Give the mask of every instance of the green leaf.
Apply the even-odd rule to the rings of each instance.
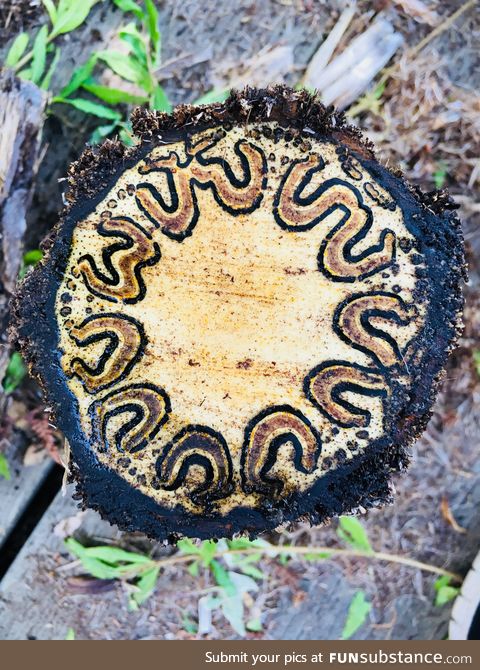
[[[18,77],[24,80],[31,80],[31,68],[25,68],[18,72],[17,75]]]
[[[147,50],[142,34],[137,29],[134,23],[130,23],[119,31],[119,37],[130,46],[138,60],[145,66],[147,66],[148,57]]]
[[[199,554],[205,567],[208,567],[210,564],[217,551],[217,545],[213,540],[209,540],[201,543],[199,550]]]
[[[112,565],[123,562],[124,563],[139,564],[152,563],[152,559],[145,555],[127,551],[117,547],[106,545],[108,546],[96,546],[84,548],[84,554]]]
[[[445,586],[437,592],[435,600],[435,606],[442,606],[447,603],[456,598],[459,593],[459,589],[457,587],[449,586]]]
[[[128,611],[131,612],[137,611],[139,609],[139,605],[137,603],[134,599],[132,595],[129,596],[128,605]]]
[[[135,585],[138,590],[133,593],[132,597],[135,602],[139,605],[143,604],[151,595],[155,588],[160,570],[160,566],[157,565],[144,572],[136,583]]]
[[[103,139],[112,133],[116,129],[118,125],[115,120],[112,124],[101,125],[96,128],[90,137],[89,142],[91,144],[97,144],[103,141]]]
[[[386,86],[386,82],[383,82],[378,85],[377,85],[372,94],[375,100],[379,100],[382,96],[385,90]]]
[[[354,517],[341,516],[339,519],[339,526],[337,529],[337,534],[341,539],[354,548],[369,553],[373,553],[373,550],[368,539],[367,533],[361,523]]]
[[[5,64],[6,67],[12,67],[16,65],[24,53],[29,41],[29,36],[27,33],[23,32],[16,37],[11,46],[6,57]]]
[[[255,541],[252,541],[247,538],[235,538],[237,539],[227,540],[228,547],[233,550],[251,549],[256,547]]]
[[[240,594],[222,599],[221,604],[221,610],[223,614],[237,634],[241,636],[246,636],[246,631],[244,621],[244,609],[242,596]]]
[[[145,0],[146,18],[146,23],[152,45],[153,67],[156,68],[160,63],[161,46],[160,33],[158,26],[159,19],[158,12],[153,1],[154,0]]]
[[[245,575],[247,575],[255,579],[261,580],[265,578],[265,574],[261,570],[255,566],[248,563],[240,563],[239,567]]]
[[[227,89],[212,89],[206,93],[195,100],[193,104],[197,105],[208,104],[215,102],[223,102],[228,96],[231,90]]]
[[[211,561],[210,566],[212,573],[217,584],[220,587],[224,590],[227,596],[232,596],[237,593],[237,589],[234,583],[231,578],[229,572],[215,559]]]
[[[434,584],[434,588],[436,592],[435,601],[435,605],[440,607],[447,603],[456,598],[460,591],[460,587],[452,586],[451,583],[451,578],[447,575],[443,575],[436,579]]]
[[[234,571],[229,571],[228,574],[238,593],[246,593],[252,591],[258,591],[258,585],[256,581],[251,577],[241,573]]]
[[[51,62],[46,74],[41,82],[40,87],[42,90],[48,90],[50,86],[51,80],[52,77],[57,65],[60,58],[61,52],[60,48],[55,48],[54,56]]]
[[[434,584],[434,588],[437,593],[440,590],[444,587],[449,585],[451,581],[451,578],[447,575],[441,575],[435,580]]]
[[[123,33],[125,34],[120,34],[121,39],[129,45],[130,49],[133,53],[135,58],[141,63],[141,65],[147,69],[147,62],[148,62],[146,50],[143,40],[138,38],[133,35],[128,33]]]
[[[11,394],[20,384],[28,372],[21,356],[18,352],[14,352],[11,357],[7,367],[3,381],[3,386],[5,394]]]
[[[448,174],[446,165],[442,162],[438,164],[437,168],[432,175],[436,189],[441,189],[444,187],[446,180]]]
[[[197,561],[193,561],[188,567],[187,569],[189,573],[193,578],[197,577],[199,573],[199,562]]]
[[[364,623],[373,605],[366,599],[363,591],[358,591],[354,596],[350,604],[347,616],[342,633],[341,638],[344,640],[350,639]]]
[[[65,540],[65,545],[69,551],[81,561],[83,567],[93,576],[100,579],[115,579],[117,576],[117,571],[111,566],[109,566],[97,559],[89,557],[84,546],[73,538],[69,538]]]
[[[166,112],[172,112],[172,107],[164,90],[162,86],[156,84],[150,103],[150,107],[155,110]]]
[[[121,114],[116,111],[98,103],[81,98],[76,98],[74,99],[57,97],[51,101],[54,102],[68,104],[85,113],[93,115],[102,118],[114,120],[121,120]]]
[[[73,628],[69,628],[65,637],[65,640],[75,640],[75,632]]]
[[[87,573],[98,579],[106,580],[115,579],[119,579],[123,572],[112,566],[110,566],[97,559],[90,557],[87,555],[78,556],[78,557]]]
[[[79,558],[83,557],[85,554],[85,547],[79,542],[72,537],[65,539],[65,544],[69,551],[73,554]]]
[[[71,553],[81,560],[82,565],[87,572],[98,579],[119,579],[126,574],[135,571],[135,564],[140,569],[140,564],[135,561],[131,561],[126,565],[113,565],[106,562],[99,557],[103,555],[97,549],[116,549],[108,547],[85,547],[73,538],[68,538],[65,542],[66,546]],[[124,552],[128,554],[131,552]]]
[[[124,12],[131,12],[135,14],[138,18],[143,19],[144,15],[142,8],[138,4],[132,0],[113,0],[114,4],[118,7]]]
[[[0,453],[0,477],[2,477],[7,480],[10,480],[11,476],[7,459],[6,459],[5,455]]]
[[[149,73],[144,66],[131,56],[112,50],[105,50],[97,53],[98,58],[107,64],[110,69],[124,79],[137,84],[146,91],[151,92],[154,86]]]
[[[54,0],[42,0],[42,2],[48,13],[52,25],[55,25],[56,20],[57,16],[57,10],[53,1]]]
[[[119,132],[119,136],[122,142],[127,146],[131,146],[135,143],[130,132],[128,132],[126,128],[121,128]]]
[[[198,628],[197,624],[193,621],[186,615],[184,614],[182,618],[182,626],[184,630],[188,633],[192,635],[196,634],[198,630]]]
[[[70,32],[79,27],[86,19],[92,8],[99,0],[59,0],[53,29],[50,35],[50,39],[62,34]]]
[[[73,73],[69,83],[63,88],[59,95],[62,98],[66,98],[83,85],[83,83],[89,79],[96,64],[97,60],[96,54],[93,54],[87,61],[85,64],[76,69]]]
[[[112,566],[103,562],[98,559],[86,555],[81,558],[82,564],[86,571],[93,576],[99,579],[105,580],[116,579],[120,579],[126,571],[125,566]]]
[[[34,265],[41,260],[43,256],[43,252],[39,249],[34,249],[28,251],[24,253],[23,258],[23,263],[26,265]]]
[[[251,632],[260,632],[264,629],[263,628],[261,621],[259,617],[247,621],[246,625],[246,629]]]
[[[266,576],[260,569],[253,564],[261,560],[263,554],[259,553],[251,554],[245,556],[232,554],[231,558],[236,567],[238,567],[243,573],[252,577],[256,579],[262,579]]]
[[[38,83],[44,72],[46,63],[46,57],[47,39],[48,29],[45,24],[38,32],[33,45],[33,58],[31,68],[31,79],[34,83]]]
[[[253,577],[253,579],[265,579],[265,573],[263,572],[258,568],[253,565],[242,565],[241,568],[243,574],[250,576],[248,577]]]
[[[177,547],[182,553],[187,554],[200,554],[200,546],[195,545],[193,541],[189,537],[181,540],[177,542]]]
[[[144,104],[148,98],[134,95],[122,90],[108,87],[92,82],[91,84],[88,80],[81,87],[105,102],[112,105],[117,105],[122,103],[133,104]]]

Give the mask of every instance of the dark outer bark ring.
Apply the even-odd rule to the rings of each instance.
[[[45,244],[45,258],[23,281],[13,302],[12,338],[16,340],[33,374],[41,384],[58,425],[70,443],[72,476],[83,504],[99,511],[101,515],[124,530],[141,531],[153,538],[175,540],[178,534],[202,538],[227,537],[241,531],[254,535],[300,517],[308,517],[313,524],[361,507],[378,506],[391,500],[389,475],[408,464],[408,445],[425,429],[449,352],[453,349],[461,328],[462,282],[466,277],[461,227],[454,211],[455,206],[444,191],[425,194],[407,184],[401,173],[390,171],[376,161],[370,144],[362,139],[358,130],[346,125],[344,117],[324,108],[315,98],[304,91],[295,93],[283,86],[259,91],[252,89],[233,93],[225,103],[196,108],[181,105],[171,116],[137,109],[133,116],[134,129],[142,141],[133,151],[116,142],[107,141],[97,150],[87,149],[77,163],[70,168],[68,205],[61,220]],[[247,121],[275,121],[301,136],[332,141],[348,146],[353,156],[365,167],[375,180],[392,194],[403,211],[406,227],[421,244],[428,274],[416,290],[427,293],[428,308],[424,328],[415,343],[424,355],[412,372],[412,384],[410,394],[400,394],[390,409],[393,426],[389,434],[374,442],[361,454],[322,476],[306,494],[295,494],[259,509],[237,508],[225,516],[194,517],[181,509],[167,510],[131,486],[117,474],[99,463],[81,429],[77,402],[70,390],[60,364],[57,327],[54,310],[55,298],[67,264],[72,234],[77,220],[84,217],[105,196],[120,174],[150,151],[158,141],[168,143],[185,137],[186,132]]]

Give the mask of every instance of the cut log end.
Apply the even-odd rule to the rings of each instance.
[[[305,516],[313,522],[390,501],[389,474],[407,464],[407,445],[424,430],[447,357],[458,335],[462,303],[463,243],[459,223],[445,194],[423,195],[376,161],[371,147],[352,126],[308,94],[279,87],[233,93],[225,103],[196,108],[185,106],[168,115],[136,110],[133,123],[141,143],[131,151],[111,142],[87,151],[70,170],[70,203],[41,264],[25,279],[15,302],[17,336],[71,446],[73,476],[84,502],[124,529],[139,530],[159,539],[187,536],[209,538],[247,532],[253,535]]]

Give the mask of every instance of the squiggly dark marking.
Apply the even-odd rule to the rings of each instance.
[[[142,299],[145,295],[146,289],[142,274],[143,268],[157,263],[161,256],[158,244],[152,240],[151,235],[129,217],[113,217],[105,221],[102,221],[98,227],[99,234],[104,237],[121,238],[122,242],[115,242],[103,248],[102,253],[102,260],[105,271],[99,268],[96,259],[90,254],[86,254],[79,259],[76,270],[81,273],[87,287],[91,293],[112,302],[122,301],[128,304],[134,303]]]
[[[350,152],[348,148],[344,146],[339,146],[336,150],[337,155],[339,159],[342,170],[352,179],[356,181],[360,181],[362,179],[363,175],[360,163],[358,161]]]
[[[260,204],[266,184],[266,161],[263,151],[254,145],[244,140],[239,140],[235,145],[235,153],[239,157],[243,177],[237,178],[229,163],[223,158],[202,156],[217,143],[207,138],[187,150],[187,159],[183,163],[174,151],[167,156],[146,162],[139,170],[141,174],[160,173],[166,174],[171,203],[166,202],[156,187],[150,183],[143,182],[138,185],[136,193],[136,203],[153,224],[168,236],[179,241],[192,234],[199,217],[198,202],[194,186],[204,189],[211,188],[216,202],[228,213],[234,215],[252,213]]]
[[[205,473],[203,479],[196,484],[191,485],[189,496],[194,503],[206,506],[211,501],[226,497],[232,491],[232,461],[226,441],[221,434],[205,426],[191,425],[183,429],[164,449],[156,464],[157,475],[166,490],[176,490],[183,484],[192,465],[199,465]]]
[[[381,207],[387,210],[391,211],[395,211],[397,205],[388,192],[380,188],[377,183],[371,182],[364,182],[363,188],[368,197],[369,197]]]
[[[348,344],[372,357],[375,362],[381,366],[390,367],[402,362],[402,353],[394,337],[387,332],[373,325],[370,319],[380,319],[392,322],[401,327],[408,326],[417,312],[414,305],[408,305],[396,294],[378,291],[350,296],[337,307],[334,316],[334,328],[338,335]]]
[[[316,173],[324,168],[323,158],[313,155],[305,159],[293,161],[281,183],[274,200],[274,214],[276,222],[283,228],[290,231],[300,231],[309,230],[338,210],[343,213],[342,219],[326,236],[321,246],[318,258],[319,269],[329,278],[334,281],[351,282],[364,279],[371,275],[384,269],[395,261],[395,233],[387,229],[380,234],[378,243],[357,254],[353,252],[355,246],[366,237],[372,226],[373,218],[371,211],[363,202],[361,195],[357,189],[347,182],[335,178],[326,180],[308,196],[301,195]]]
[[[79,378],[88,393],[96,393],[125,378],[144,353],[146,338],[142,324],[135,319],[126,315],[111,313],[103,313],[87,317],[80,325],[73,328],[68,333],[79,348],[85,348],[104,340],[109,341],[94,367],[90,366],[81,358],[77,356],[64,364],[67,376],[71,377],[75,376]]]
[[[304,390],[306,397],[330,420],[345,428],[356,427],[367,427],[371,420],[371,414],[369,410],[354,405],[343,397],[344,392],[351,392],[361,395],[386,399],[390,393],[386,377],[375,370],[345,361],[327,361],[314,368],[305,379]]]
[[[269,472],[275,463],[279,448],[287,442],[292,442],[295,451],[294,460],[294,466],[299,473],[311,473],[316,467],[321,448],[321,439],[316,430],[302,413],[289,405],[270,407],[257,415],[247,426],[242,452],[241,464],[243,487],[247,493],[256,492],[269,495],[278,495],[288,482],[268,476]]]
[[[113,447],[122,452],[136,453],[145,447],[155,436],[166,421],[171,410],[170,400],[164,390],[152,384],[138,383],[115,390],[91,404],[88,411],[91,422],[91,440],[101,452],[111,451]],[[128,419],[115,432],[113,438],[109,440],[107,430],[109,422],[116,417],[123,414],[133,414],[132,418]]]

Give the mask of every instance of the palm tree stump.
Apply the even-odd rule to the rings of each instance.
[[[464,264],[462,236],[451,199],[443,192],[424,194],[375,159],[372,145],[358,131],[308,93],[277,87],[233,93],[224,104],[179,107],[170,115],[136,109],[132,122],[140,143],[130,150],[111,140],[95,150],[89,148],[71,169],[69,203],[41,264],[24,280],[16,300],[16,335],[31,369],[40,381],[60,427],[71,446],[71,471],[84,503],[124,529],[142,531],[155,538],[221,537],[244,531],[252,535],[304,516],[316,523],[332,516],[390,501],[389,475],[408,463],[408,446],[426,426],[442,370],[459,331]]]

